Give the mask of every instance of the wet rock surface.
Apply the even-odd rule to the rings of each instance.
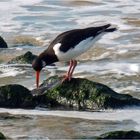
[[[16,56],[18,57],[12,59],[12,60],[7,63],[9,64],[16,64],[14,63],[23,64],[32,64],[33,61],[37,56],[33,54],[29,51],[24,54],[19,56]]]
[[[88,111],[106,109],[113,109],[122,108],[126,106],[132,106],[136,105],[139,106],[140,104],[140,100],[132,97],[131,95],[125,94],[120,94],[114,91],[110,88],[105,85],[87,80],[87,79],[78,78],[74,78],[70,81],[66,81],[62,83],[62,77],[54,76],[52,76],[43,82],[38,89],[35,89],[31,91],[24,87],[20,85],[12,84],[14,85],[8,85],[0,87],[0,107],[17,108],[33,108],[37,106],[43,107],[51,109],[75,110],[86,110]]]
[[[62,83],[61,82],[62,78],[57,76],[52,76],[54,77],[51,77],[45,81],[44,81],[39,90],[41,91],[41,88],[43,89],[44,87],[44,90],[42,90],[43,93],[38,93],[39,95],[43,94],[41,98],[45,101],[43,102],[44,104],[49,97],[50,100],[50,98],[56,101],[61,105],[64,107],[71,109],[82,110],[92,110],[107,109],[111,109],[122,108],[126,106],[140,105],[140,100],[132,97],[131,95],[125,94],[120,94],[114,91],[110,88],[105,85],[87,80],[88,79],[74,78],[70,81],[66,81]],[[36,91],[37,90],[34,90],[34,94]],[[48,91],[47,89],[48,87]]]
[[[131,130],[132,131],[118,131],[108,132],[104,134],[103,134],[96,139],[140,139],[140,132],[135,131]]]
[[[13,84],[15,85],[11,85],[1,86],[0,89],[0,107],[13,108],[34,108],[35,106],[35,102],[33,100],[32,96],[30,92],[27,88],[23,87],[24,86]]]

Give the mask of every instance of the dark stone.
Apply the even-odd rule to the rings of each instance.
[[[0,36],[0,48],[8,48],[8,46],[4,39]]]
[[[0,132],[0,139],[7,139],[4,135],[4,134]]]
[[[19,115],[18,113],[18,115],[7,113],[0,113],[0,120],[5,120],[3,121],[10,120],[16,120],[14,121],[21,119],[23,120],[24,119],[28,120],[26,119],[32,119],[32,117],[24,115]]]
[[[60,104],[57,100],[52,98],[53,97],[46,96],[45,94],[43,95],[34,96],[33,98],[36,103],[37,106],[40,107],[51,109],[59,109],[64,108],[62,104]]]
[[[34,108],[36,104],[35,103],[33,100],[33,97],[30,91],[24,87],[20,85],[18,85],[14,84],[16,85],[11,85],[1,86],[0,89],[0,107],[13,108]]]
[[[140,139],[140,132],[135,131],[131,130],[132,131],[116,131],[110,132],[103,134],[96,138],[99,139]]]
[[[133,98],[131,95],[125,94],[120,94],[114,91],[110,88],[105,85],[98,83],[90,81],[86,79],[77,78],[73,78],[70,82],[68,81],[66,81],[61,84],[61,82],[62,78],[60,78],[57,76],[53,76],[46,80],[41,86],[42,88],[46,87],[46,90],[42,93],[39,94],[46,94],[44,95],[46,96],[42,95],[44,100],[51,99],[52,99],[57,102],[63,106],[75,109],[82,110],[92,110],[107,109],[111,109],[122,108],[126,106],[140,105],[140,100],[138,99]],[[48,91],[47,89],[48,87]]]
[[[32,62],[37,56],[33,54],[29,51],[24,54],[20,56],[16,56],[18,57],[12,59],[12,60],[7,63],[11,64],[15,63],[24,64],[32,64]]]

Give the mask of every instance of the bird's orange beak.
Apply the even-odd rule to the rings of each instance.
[[[40,75],[40,71],[36,71],[36,83],[37,89],[39,87],[39,83]]]

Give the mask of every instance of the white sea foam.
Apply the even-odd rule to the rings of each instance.
[[[95,62],[91,64],[82,64],[77,66],[74,72],[75,73],[87,72],[90,73],[97,73],[101,75],[102,74],[114,73],[115,74],[118,76],[121,76],[122,74],[125,75],[137,75],[140,71],[140,64],[135,63],[119,62],[111,62],[105,63],[99,62]],[[67,70],[67,67],[60,67],[57,69],[62,70]],[[106,56],[107,54],[108,53],[103,54]]]
[[[25,73],[26,71],[16,67],[13,67],[17,65],[12,65],[14,66],[10,65],[12,66],[8,65],[0,65],[0,70],[1,74],[0,72],[0,78],[6,77],[10,77],[10,76],[14,77],[21,74]]]
[[[120,49],[122,50],[117,50],[117,54],[124,54],[128,52],[128,50],[126,49]]]
[[[24,5],[31,5],[40,3],[40,2],[44,0],[23,0],[25,1],[19,0],[13,0],[13,4],[14,3],[21,6]]]
[[[25,71],[19,71],[18,69],[14,68],[9,68],[11,69],[6,69],[0,70],[1,72],[2,70],[2,74],[0,74],[0,78],[5,77],[10,77],[10,76],[14,77],[21,74],[25,73]]]
[[[119,93],[123,93],[125,91],[136,91],[136,85],[132,85],[128,86],[117,88],[118,87],[114,88],[115,91]]]

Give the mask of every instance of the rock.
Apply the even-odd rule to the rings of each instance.
[[[23,86],[14,84],[15,85],[9,85],[1,86],[0,89],[0,107],[13,108],[34,108],[36,104],[33,100],[33,97],[30,91],[24,87]]]
[[[51,109],[65,109],[63,108],[67,109],[55,99],[50,96],[46,96],[45,94],[43,95],[38,95],[33,97],[35,102],[36,102],[37,107],[41,107]]]
[[[132,131],[116,131],[110,132],[103,134],[96,138],[99,139],[140,139],[140,132],[135,131],[131,130]]]
[[[3,121],[10,120],[16,120],[14,121],[21,119],[23,120],[32,119],[32,117],[24,115],[19,115],[21,114],[15,115],[17,114],[12,114],[5,112],[7,113],[3,112],[5,113],[0,113],[0,120],[5,120]]]
[[[58,84],[54,86],[53,85],[53,81],[55,85],[56,83],[55,81],[61,81],[62,78],[60,78],[57,76],[53,76],[46,80],[41,86],[42,87],[48,86],[49,87],[48,90],[44,91],[43,95],[44,94],[46,95],[46,99],[50,98],[55,100],[60,104],[63,106],[75,109],[82,110],[94,110],[107,109],[111,109],[122,108],[126,106],[140,105],[140,100],[138,99],[133,98],[131,95],[124,94],[120,94],[114,91],[110,88],[105,85],[87,80],[88,79],[74,78],[69,82],[70,81],[65,81],[64,83],[60,84],[60,82],[58,82]],[[53,87],[52,88],[49,86],[47,85],[51,85]]]
[[[8,46],[4,39],[0,36],[0,48],[8,48]]]
[[[4,135],[4,134],[0,132],[0,139],[7,139]]]
[[[12,59],[12,60],[7,63],[9,64],[17,63],[20,64],[32,64],[32,62],[37,56],[33,54],[29,51],[24,54],[20,56],[16,56],[18,57]]]

